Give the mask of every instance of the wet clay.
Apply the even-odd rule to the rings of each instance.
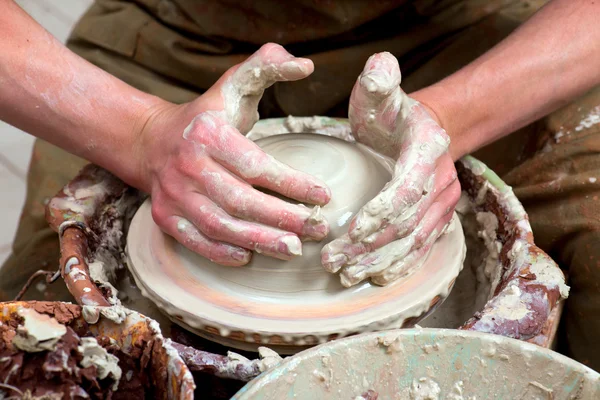
[[[34,310],[26,308],[21,308],[18,312],[19,317],[22,318],[22,323],[16,328],[16,334],[13,338],[12,343],[17,349],[28,352],[39,352],[47,350],[51,351],[55,349],[58,342],[67,332],[66,327],[57,322],[54,318],[38,313]]]
[[[183,400],[192,398],[194,386],[191,374],[169,341],[164,339],[156,322],[125,308],[125,317],[119,324],[103,316],[96,324],[89,324],[84,320],[81,307],[67,303],[30,301],[4,303],[0,309],[0,384],[0,398],[12,395],[8,391],[15,392],[19,397],[36,396],[50,396],[44,398],[140,399],[149,398],[156,399],[179,398]],[[24,351],[16,346],[14,339],[20,335],[26,337],[59,339],[52,343],[51,349]]]
[[[0,395],[22,397],[60,399],[90,398],[95,399],[144,399],[146,391],[142,382],[147,383],[147,377],[140,371],[139,364],[130,356],[122,352],[107,337],[89,337],[86,325],[77,321],[79,314],[76,307],[57,303],[34,303],[32,308],[22,307],[0,324],[0,376],[3,384],[0,388]],[[121,374],[124,369],[126,376],[122,378]],[[56,318],[51,316],[56,309]]]
[[[529,340],[548,346],[551,337],[546,335],[556,330],[546,325],[559,320],[552,316],[559,301],[567,297],[569,289],[565,282],[565,277],[556,263],[534,244],[532,231],[525,211],[510,187],[505,184],[482,163],[467,155],[456,164],[458,173],[470,201],[478,222],[482,228],[478,232],[486,246],[489,255],[484,266],[477,273],[478,277],[485,277],[490,283],[489,299],[483,308],[472,316],[460,329],[465,329],[497,334],[523,340]]]
[[[149,201],[141,206],[133,220],[128,235],[129,267],[141,292],[159,306],[174,322],[195,333],[233,347],[255,350],[258,345],[274,346],[277,351],[286,353],[354,333],[412,325],[427,313],[432,306],[447,296],[454,280],[461,268],[465,250],[464,239],[457,217],[452,221],[451,228],[435,245],[427,261],[422,267],[407,271],[402,278],[383,288],[364,282],[346,290],[340,282],[339,277],[324,270],[320,261],[320,248],[330,240],[347,232],[349,221],[362,205],[377,194],[389,179],[393,163],[363,146],[320,135],[275,135],[261,140],[257,143],[280,161],[314,175],[327,183],[333,194],[331,202],[321,209],[322,216],[329,221],[331,232],[329,237],[319,243],[307,242],[303,244],[303,256],[285,262],[255,254],[251,263],[243,268],[229,268],[214,264],[184,248],[162,232],[152,221]]]

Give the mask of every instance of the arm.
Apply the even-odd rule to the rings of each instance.
[[[292,204],[259,191],[253,186],[259,186],[304,203],[323,205],[329,201],[330,193],[325,184],[316,178],[292,169],[269,156],[244,136],[258,119],[257,105],[265,89],[276,82],[302,79],[312,73],[314,67],[310,60],[294,57],[278,45],[267,44],[244,62],[231,68],[204,94],[189,104],[175,105],[135,89],[70,52],[35,22],[11,0],[0,0],[0,42],[0,118],[18,127],[107,169],[130,185],[151,194],[154,221],[167,233],[192,250],[220,264],[238,266],[249,263],[253,250],[275,258],[288,259],[303,253],[300,239],[320,240],[328,234],[328,224],[308,207]]]
[[[438,83],[410,95],[433,111],[451,139],[450,152],[455,160],[521,128],[568,103],[600,83],[600,2],[592,0],[554,0],[544,7],[506,39],[470,64]]]
[[[2,50],[0,54],[0,119],[107,169],[134,186],[143,185],[137,174],[136,156],[131,154],[136,151],[136,136],[144,116],[154,108],[165,106],[165,102],[158,98],[139,91],[89,63],[67,49],[11,0],[0,0],[0,37],[2,41]]]
[[[342,284],[350,286],[368,278],[376,284],[387,284],[406,275],[423,262],[436,239],[445,231],[460,195],[460,187],[453,161],[528,124],[560,107],[600,83],[600,26],[597,21],[600,9],[600,2],[589,0],[556,0],[551,2],[505,40],[477,60],[438,83],[407,96],[400,88],[400,70],[396,59],[389,53],[376,54],[369,59],[354,88],[350,101],[349,116],[353,133],[360,141],[398,160],[391,181],[378,196],[364,206],[351,222],[348,234],[327,244],[322,250],[322,264],[331,272],[341,271]]]

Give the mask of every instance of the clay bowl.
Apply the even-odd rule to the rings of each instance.
[[[282,353],[291,354],[310,346],[336,338],[367,331],[413,326],[447,296],[462,266],[465,252],[464,236],[458,219],[453,220],[453,228],[434,245],[426,262],[397,281],[384,287],[365,282],[350,288],[343,287],[338,276],[327,272],[321,267],[320,252],[323,245],[347,232],[350,219],[366,202],[375,196],[390,179],[394,161],[376,153],[365,146],[333,137],[310,133],[306,134],[276,135],[256,139],[256,143],[279,161],[323,179],[332,191],[332,201],[320,210],[330,225],[330,235],[321,242],[304,242],[303,255],[286,262],[255,254],[250,264],[240,268],[228,268],[213,263],[191,252],[162,232],[152,220],[150,199],[146,201],[137,212],[130,226],[127,244],[130,270],[143,294],[158,305],[174,322],[201,336],[228,346],[251,351],[265,344]]]
[[[274,369],[265,373],[245,386],[231,400],[332,399],[504,399],[562,399],[573,398],[588,400],[600,398],[600,374],[566,357],[547,349],[517,340],[476,332],[436,329],[416,329],[372,333],[339,340],[319,346],[290,357]]]
[[[33,310],[35,317],[34,324],[41,330],[50,316],[56,320],[51,322],[72,328],[80,337],[91,336],[111,341],[124,354],[129,364],[119,362],[122,372],[118,390],[112,393],[113,398],[124,398],[119,396],[124,390],[130,397],[134,392],[131,386],[123,387],[129,382],[138,379],[143,382],[146,398],[167,399],[192,399],[195,386],[191,373],[177,352],[170,344],[169,339],[164,339],[156,322],[136,312],[123,308],[109,308],[124,317],[121,323],[117,323],[101,315],[96,323],[88,324],[82,316],[82,307],[70,303],[25,301],[0,303],[0,327],[19,322],[24,310]],[[48,366],[48,373],[55,378],[45,377],[42,382],[35,382],[50,394],[57,388],[56,383],[61,381],[57,376],[70,376],[65,372],[61,372],[60,368],[68,368],[65,360]],[[13,365],[1,365],[6,369],[19,371],[14,362],[18,357],[8,361]],[[11,346],[12,339],[0,335],[0,340],[6,341],[2,344]],[[2,378],[4,384],[11,384],[10,372]],[[0,385],[0,394],[7,387]],[[143,372],[139,375],[133,373],[134,370]],[[23,350],[16,354],[26,355]],[[18,394],[10,392],[8,396]],[[72,359],[72,354],[65,357]],[[44,357],[43,353],[28,353],[39,354]],[[26,388],[18,388],[24,392]],[[38,396],[44,393],[38,392]]]

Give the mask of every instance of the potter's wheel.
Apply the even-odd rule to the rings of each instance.
[[[128,247],[129,267],[142,293],[151,300],[176,323],[206,338],[232,347],[251,350],[264,343],[283,353],[291,353],[325,341],[355,333],[414,325],[446,297],[462,267],[466,242],[458,218],[454,218],[449,233],[437,240],[423,266],[407,277],[383,288],[366,282],[348,289],[342,286],[337,275],[327,273],[320,265],[320,250],[323,245],[346,232],[349,221],[362,205],[375,196],[390,178],[393,162],[363,146],[324,136],[311,134],[276,135],[258,140],[257,144],[280,161],[321,178],[332,189],[332,201],[322,209],[331,226],[330,236],[320,243],[303,243],[303,256],[289,261],[276,260],[256,254],[248,266],[235,268],[216,265],[186,249],[160,230],[152,221],[150,200],[146,201],[136,213],[128,233]]]

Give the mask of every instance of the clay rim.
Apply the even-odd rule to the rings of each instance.
[[[138,287],[149,300],[160,306],[176,323],[178,319],[183,319],[186,324],[196,329],[203,329],[207,327],[214,327],[225,332],[246,332],[250,334],[257,333],[264,337],[279,336],[291,336],[296,341],[307,335],[318,335],[321,342],[331,335],[340,337],[366,330],[376,330],[398,328],[404,325],[406,321],[423,315],[448,295],[456,278],[461,270],[463,263],[457,263],[453,270],[441,272],[434,271],[446,276],[439,280],[436,285],[432,285],[424,296],[415,301],[401,313],[389,311],[376,318],[365,319],[362,323],[354,325],[350,328],[343,318],[352,315],[360,314],[364,311],[377,310],[372,305],[372,298],[357,299],[358,305],[362,305],[360,309],[349,309],[342,314],[328,315],[321,317],[309,317],[288,319],[279,317],[276,321],[278,325],[291,324],[287,326],[280,326],[286,330],[273,331],[256,328],[249,330],[248,325],[242,326],[230,322],[226,323],[214,321],[210,315],[201,315],[197,312],[192,314],[173,303],[168,302],[139,277],[140,271],[132,267],[131,257],[132,251],[127,251],[130,270]],[[380,300],[392,304],[398,302],[398,298],[403,291],[403,282],[398,282],[397,286],[393,283],[387,286],[388,291],[380,294]],[[245,306],[239,303],[224,309],[202,297],[199,299],[213,309],[220,308],[225,312],[230,313],[238,307]],[[262,319],[266,323],[273,315],[248,315],[244,312],[244,318],[250,319],[255,322]],[[316,323],[322,320],[322,324],[308,330],[299,329],[294,327],[308,322]],[[456,225],[456,234],[463,234],[459,222],[455,221]],[[423,279],[426,271],[416,271],[415,274]],[[464,259],[466,248],[463,242],[462,253],[460,258]],[[161,239],[173,241],[161,235]],[[141,209],[148,208],[148,202]],[[203,289],[213,292],[209,287]],[[255,306],[259,306],[263,303],[256,303]],[[220,336],[229,336],[224,333]],[[163,246],[169,251],[168,246]],[[135,227],[135,221],[131,227]],[[181,273],[185,272],[182,268]]]

